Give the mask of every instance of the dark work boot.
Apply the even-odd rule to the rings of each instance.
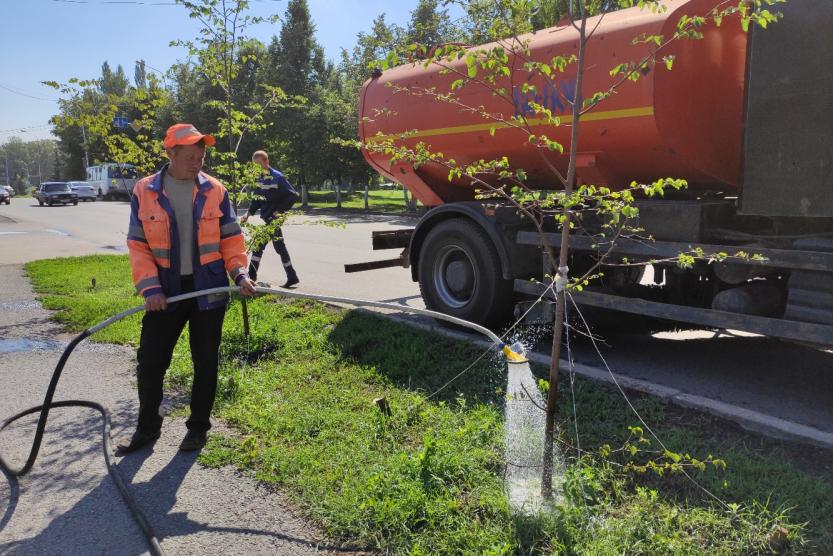
[[[194,451],[199,450],[204,447],[207,441],[207,435],[206,431],[189,430],[179,447],[179,451]]]
[[[284,267],[287,275],[287,279],[286,283],[281,287],[285,288],[291,288],[299,283],[299,279],[295,270],[290,261],[289,263],[284,263]]]
[[[131,437],[122,439],[118,444],[116,448],[116,455],[124,455],[136,451],[145,446],[154,443],[160,436],[160,431],[152,432],[150,433],[136,430]]]

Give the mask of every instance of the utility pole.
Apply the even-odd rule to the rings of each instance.
[[[5,179],[6,185],[11,185],[10,172],[9,163],[8,152],[6,148],[3,149],[4,152],[5,158]]]
[[[85,167],[85,171],[90,165],[89,161],[88,148],[87,142],[86,129],[82,123],[81,127],[83,143],[84,151]]]

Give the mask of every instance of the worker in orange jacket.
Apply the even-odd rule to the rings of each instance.
[[[119,443],[118,452],[129,453],[153,442],[160,436],[162,421],[159,410],[163,395],[163,380],[179,337],[187,322],[194,373],[190,404],[191,414],[186,424],[188,431],[180,446],[180,450],[197,450],[205,444],[216,391],[220,339],[228,297],[224,292],[169,304],[166,298],[180,294],[229,285],[229,276],[240,287],[241,295],[255,295],[255,285],[247,275],[247,255],[242,231],[222,183],[201,171],[206,147],[216,144],[212,136],[200,133],[192,124],[176,124],[169,128],[163,142],[169,161],[159,172],[136,182],[133,192],[127,242],[134,284],[138,293],[144,296],[146,309],[142,322],[137,372],[140,409],[137,428],[132,436]]]

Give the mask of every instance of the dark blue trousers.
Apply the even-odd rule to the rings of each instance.
[[[293,267],[288,250],[285,243],[281,229],[277,228],[275,231],[275,236],[271,243],[277,253],[280,257],[286,272],[287,280],[292,280],[297,279],[297,275]],[[250,264],[248,271],[249,277],[253,280],[257,280],[257,274],[266,245],[264,245],[252,253]]]

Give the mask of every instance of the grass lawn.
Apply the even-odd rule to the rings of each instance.
[[[402,190],[369,190],[369,208],[374,211],[391,212],[405,212],[406,208]],[[309,207],[318,208],[336,208],[336,191],[308,191]],[[342,190],[342,208],[349,209],[364,209],[364,193],[363,188],[357,188],[353,194]]]
[[[400,554],[692,554],[831,553],[833,549],[833,487],[830,452],[763,439],[708,416],[634,395],[631,400],[671,451],[702,459],[710,455],[723,460],[727,467],[690,468],[692,477],[727,503],[722,507],[672,468],[675,454],[663,455],[627,430],[638,422],[618,393],[608,386],[575,378],[576,413],[573,417],[568,383],[561,390],[562,447],[567,463],[563,497],[553,510],[532,518],[511,513],[501,478],[506,466],[502,456],[505,364],[496,359],[480,364],[436,398],[424,398],[480,354],[479,349],[361,311],[345,312],[314,303],[263,298],[250,303],[252,337],[243,337],[239,304],[233,303],[226,319],[216,415],[236,428],[235,436],[212,435],[199,460],[209,466],[234,465],[284,492],[334,539],[362,548]],[[40,261],[27,265],[27,270],[46,307],[58,310],[55,318],[77,331],[140,301],[131,295],[127,257],[115,255]],[[96,340],[132,344],[139,336],[139,319],[133,318],[101,332]],[[188,388],[190,377],[185,337],[179,343],[169,377],[171,387]],[[372,403],[379,396],[389,400],[393,415],[385,416]],[[579,429],[585,456],[578,458],[571,430]],[[663,475],[642,467],[663,466]]]

